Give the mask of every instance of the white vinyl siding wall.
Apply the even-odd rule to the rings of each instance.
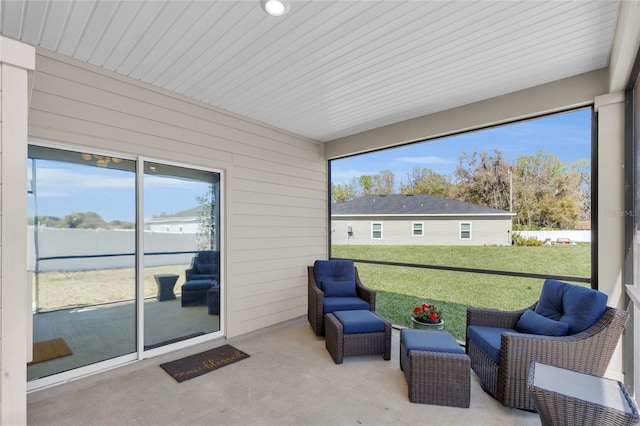
[[[29,136],[40,141],[54,141],[73,147],[85,147],[222,170],[225,178],[224,247],[225,275],[222,280],[226,291],[226,336],[232,337],[303,315],[307,312],[306,267],[315,260],[327,257],[327,170],[322,144],[296,136],[118,75],[44,51],[38,51],[35,82],[30,111]]]
[[[511,215],[503,216],[478,216],[471,218],[457,216],[447,217],[435,217],[424,220],[423,237],[419,238],[414,237],[411,227],[416,218],[383,217],[377,218],[334,217],[331,222],[332,235],[331,240],[334,245],[348,244],[399,245],[511,245]],[[460,222],[472,223],[473,234],[471,239],[460,239]],[[372,223],[381,223],[384,231],[383,238],[379,239],[372,238]],[[352,226],[354,236],[348,239],[347,226]]]

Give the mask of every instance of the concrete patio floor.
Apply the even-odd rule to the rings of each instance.
[[[347,357],[342,365],[335,365],[325,347],[324,339],[314,336],[305,316],[288,322],[233,339],[222,339],[154,358],[28,394],[28,424],[33,426],[48,425],[284,425],[407,425],[428,424],[451,425],[540,425],[538,415],[504,407],[481,390],[477,376],[471,375],[471,404],[469,409],[410,403],[408,399],[406,380],[398,366],[399,330],[394,329],[391,361],[384,361],[381,356]],[[228,343],[249,354],[248,358],[179,384],[158,366],[163,363]]]

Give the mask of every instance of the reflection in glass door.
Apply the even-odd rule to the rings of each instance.
[[[136,178],[134,161],[120,158],[29,145],[28,242],[28,263],[32,284],[32,295],[34,359],[26,368],[29,381],[76,369],[136,352],[136,346],[135,199]]]
[[[215,332],[220,330],[220,279],[219,208],[220,174],[213,172],[149,162],[144,162],[144,197],[144,349],[149,350],[190,338]]]
[[[155,350],[175,342],[220,331],[220,173],[100,154],[77,152],[31,144],[29,148],[28,239],[28,264],[32,290],[34,359],[27,367],[28,388],[35,389],[140,358],[140,352]]]

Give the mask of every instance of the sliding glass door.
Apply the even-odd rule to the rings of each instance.
[[[148,350],[166,344],[202,335],[220,330],[219,293],[219,239],[217,233],[219,217],[219,173],[148,162],[144,162],[144,275],[145,289],[149,286],[155,294],[144,302],[144,348]]]
[[[29,146],[29,252],[28,265],[33,277],[32,292],[34,359],[27,369],[29,380],[74,369],[136,352],[135,197],[136,185],[135,162],[126,159],[34,146]]]
[[[220,173],[117,156],[82,152],[32,144],[29,148],[29,222],[28,262],[32,296],[34,358],[27,368],[29,382],[55,382],[121,363],[144,358],[146,353],[166,351],[169,344],[186,345],[185,339],[196,338],[200,341],[221,330],[220,311],[221,268],[220,263]]]

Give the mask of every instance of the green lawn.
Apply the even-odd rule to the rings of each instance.
[[[134,299],[136,291],[135,268],[124,268],[122,269],[111,269],[68,272],[64,271],[40,273],[36,281],[34,276],[33,293],[38,311],[45,311],[121,301]],[[158,290],[153,274],[177,273],[180,277],[174,288],[177,293],[184,282],[184,271],[190,265],[168,265],[170,266],[149,267],[144,270],[144,297],[152,297],[156,295]]]
[[[398,267],[357,263],[362,282],[378,291],[376,310],[395,324],[409,326],[412,309],[420,302],[429,301],[441,308],[445,321],[445,328],[461,341],[465,335],[466,310],[467,306],[488,307],[502,309],[517,309],[528,306],[537,300],[542,283],[541,279],[516,278],[492,275],[431,270],[418,268]],[[512,247],[456,246],[332,246],[332,256],[337,257],[463,267],[586,277],[590,275],[590,244],[574,246]],[[127,269],[75,272],[57,272],[41,273],[34,294],[37,300],[38,309],[49,310],[133,299],[135,294],[135,270]],[[176,292],[184,280],[184,271],[188,265],[145,268],[145,297],[153,297],[158,290],[152,275],[159,273],[175,273],[180,275],[180,279],[176,284]]]
[[[377,311],[396,325],[409,326],[412,308],[425,300],[434,303],[442,310],[445,321],[445,329],[461,341],[465,339],[466,307],[471,306],[504,309],[519,309],[530,305],[538,299],[543,279],[518,278],[491,275],[356,263],[361,278],[364,284],[377,290]],[[573,246],[514,247],[448,246],[332,246],[332,257],[403,262],[498,270],[584,277],[590,277],[590,244]]]

